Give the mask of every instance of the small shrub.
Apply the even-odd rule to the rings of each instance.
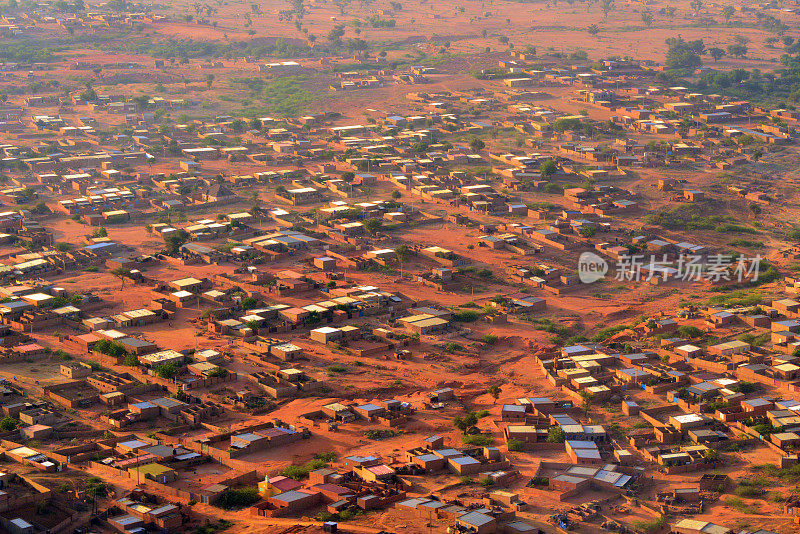
[[[488,345],[492,345],[496,344],[499,339],[500,338],[496,335],[490,334],[485,334],[481,339],[482,342]]]

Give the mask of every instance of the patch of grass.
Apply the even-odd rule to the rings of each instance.
[[[194,534],[214,534],[226,530],[235,524],[231,521],[225,519],[221,519],[215,523],[211,523],[203,526],[199,526],[194,530]]]
[[[650,520],[637,521],[632,523],[633,528],[639,532],[643,532],[647,534],[654,533],[658,531],[663,528],[666,524],[666,516],[661,517]]]
[[[729,243],[729,245],[747,248],[756,249],[761,249],[765,247],[764,242],[745,239],[735,239]]]
[[[646,216],[644,219],[645,224],[660,226],[669,229],[704,230],[712,230],[726,222],[724,216],[708,214],[702,206],[697,204],[682,204],[670,210],[663,210]]]
[[[714,295],[708,299],[707,304],[711,306],[724,306],[728,307],[745,306],[755,306],[761,304],[763,301],[763,296],[759,293],[752,291],[736,290],[724,294]]]
[[[261,116],[265,113],[286,117],[293,117],[298,115],[319,98],[319,96],[305,88],[303,84],[308,81],[306,77],[296,76],[286,76],[269,80],[260,78],[248,78],[235,80],[235,82],[246,85],[261,104],[242,110],[243,114],[249,116]]]
[[[768,494],[768,499],[770,502],[779,503],[783,503],[785,499],[784,495],[779,492],[772,492]]]
[[[776,478],[786,483],[796,483],[800,481],[800,464],[785,468],[781,468],[773,464],[758,464],[751,467],[753,471],[761,472],[768,477]]]
[[[739,225],[730,223],[725,223],[714,228],[715,232],[726,233],[736,233],[757,234],[759,233],[756,229],[749,227]]]
[[[750,515],[755,515],[760,513],[760,508],[752,504],[748,504],[741,499],[737,497],[732,497],[723,501],[725,505],[742,513]]]
[[[494,439],[490,436],[482,434],[475,435],[462,435],[462,442],[467,445],[478,446],[484,447],[492,445],[494,443]]]
[[[735,495],[742,497],[746,497],[751,498],[759,496],[763,491],[759,488],[754,486],[744,485],[740,485],[734,489]]]
[[[767,332],[757,336],[751,333],[747,333],[743,334],[738,337],[739,340],[757,346],[762,346],[770,342],[771,338],[771,332]]]

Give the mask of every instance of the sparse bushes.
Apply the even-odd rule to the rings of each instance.
[[[114,358],[118,358],[127,355],[127,352],[123,345],[114,341],[104,339],[99,341],[93,346],[93,350]],[[138,358],[135,364],[132,365],[138,365]],[[125,363],[125,365],[130,365],[129,363]]]
[[[307,478],[309,473],[327,466],[328,462],[322,459],[318,459],[314,459],[302,465],[291,465],[285,468],[281,471],[281,475],[297,480],[301,480]]]
[[[455,322],[460,322],[464,323],[473,322],[479,319],[482,315],[478,312],[473,310],[466,310],[462,311],[456,312],[452,315],[452,320]]]
[[[368,439],[375,440],[379,440],[388,439],[396,436],[399,434],[395,431],[390,429],[374,429],[365,431],[364,436]]]
[[[681,337],[688,339],[697,338],[703,335],[703,331],[699,328],[694,326],[683,325],[683,326],[678,327],[678,332]]]
[[[476,434],[474,435],[462,435],[462,442],[467,445],[478,446],[483,447],[492,445],[494,443],[494,439],[491,436],[483,434]]]
[[[597,332],[591,339],[591,341],[596,342],[601,342],[606,340],[612,337],[616,334],[626,329],[628,327],[625,325],[618,325],[604,328]]]
[[[666,524],[666,516],[660,516],[662,517],[652,519],[652,520],[634,522],[632,525],[636,530],[643,533],[648,534],[654,533],[660,531]]]

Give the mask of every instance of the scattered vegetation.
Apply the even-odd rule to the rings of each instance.
[[[389,429],[372,429],[364,432],[364,436],[368,439],[375,440],[380,440],[387,439],[395,437],[400,434],[396,431]]]
[[[484,447],[492,445],[494,443],[494,439],[490,435],[482,434],[476,434],[472,435],[462,435],[462,442],[467,445]]]

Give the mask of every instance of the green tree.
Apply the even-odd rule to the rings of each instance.
[[[168,254],[175,254],[179,251],[181,246],[187,242],[189,236],[187,231],[181,229],[164,236],[164,240],[167,250]]]
[[[5,416],[0,422],[0,430],[7,431],[11,431],[16,429],[18,424],[16,420],[10,416]]]
[[[412,254],[411,249],[406,245],[399,245],[395,250],[396,255],[401,262],[405,262],[409,259]]]
[[[476,425],[478,421],[478,415],[474,412],[468,412],[463,416],[456,416],[453,421],[453,425],[463,433],[465,434],[468,429]]]
[[[596,24],[592,24],[588,26],[587,31],[591,36],[595,36],[600,32],[600,28]]]
[[[491,396],[493,397],[495,402],[497,402],[501,392],[501,388],[498,384],[493,384],[493,385],[489,387],[488,391]]]
[[[709,49],[709,53],[714,60],[715,63],[724,56],[726,52],[721,48],[717,47],[713,47]]]
[[[485,143],[482,139],[475,137],[469,143],[469,147],[475,152],[477,152],[485,148]]]
[[[179,368],[178,364],[173,363],[168,364],[159,366],[156,370],[156,374],[160,377],[166,379],[172,379],[177,375]]]
[[[150,97],[146,95],[141,95],[132,98],[132,100],[135,104],[138,110],[141,111],[145,110],[148,106]]]
[[[727,53],[732,56],[741,57],[745,57],[748,52],[748,48],[745,44],[735,43],[727,46]]]
[[[129,276],[131,272],[130,270],[123,267],[118,267],[111,270],[110,273],[121,281],[121,290],[124,290],[125,278]]]
[[[706,50],[702,40],[686,41],[681,37],[676,38],[671,38],[665,41],[668,46],[665,63],[668,69],[688,69],[698,67],[702,65],[702,60],[700,54]]]
[[[558,166],[553,159],[548,159],[541,163],[539,169],[542,177],[549,177],[555,174],[558,170]]]
[[[383,225],[381,219],[377,218],[371,218],[364,221],[363,225],[365,229],[371,235],[376,235]]]
[[[678,332],[681,337],[688,339],[698,338],[698,337],[702,336],[703,332],[700,328],[694,326],[685,325],[678,327]]]
[[[85,86],[85,90],[80,94],[80,98],[85,101],[90,102],[97,100],[98,96],[96,92],[92,86],[88,81]]]
[[[565,434],[563,430],[560,426],[553,426],[548,429],[548,435],[546,441],[549,443],[563,443],[565,440]]]
[[[733,15],[735,11],[733,7],[731,6],[724,6],[722,10],[722,14],[724,18],[726,23],[728,23],[730,19]]]
[[[607,19],[609,13],[614,10],[614,0],[601,0],[601,9],[603,13],[604,17],[604,20]]]
[[[584,413],[588,415],[592,403],[594,399],[592,394],[585,390],[581,390],[580,394],[583,400],[583,405]]]

